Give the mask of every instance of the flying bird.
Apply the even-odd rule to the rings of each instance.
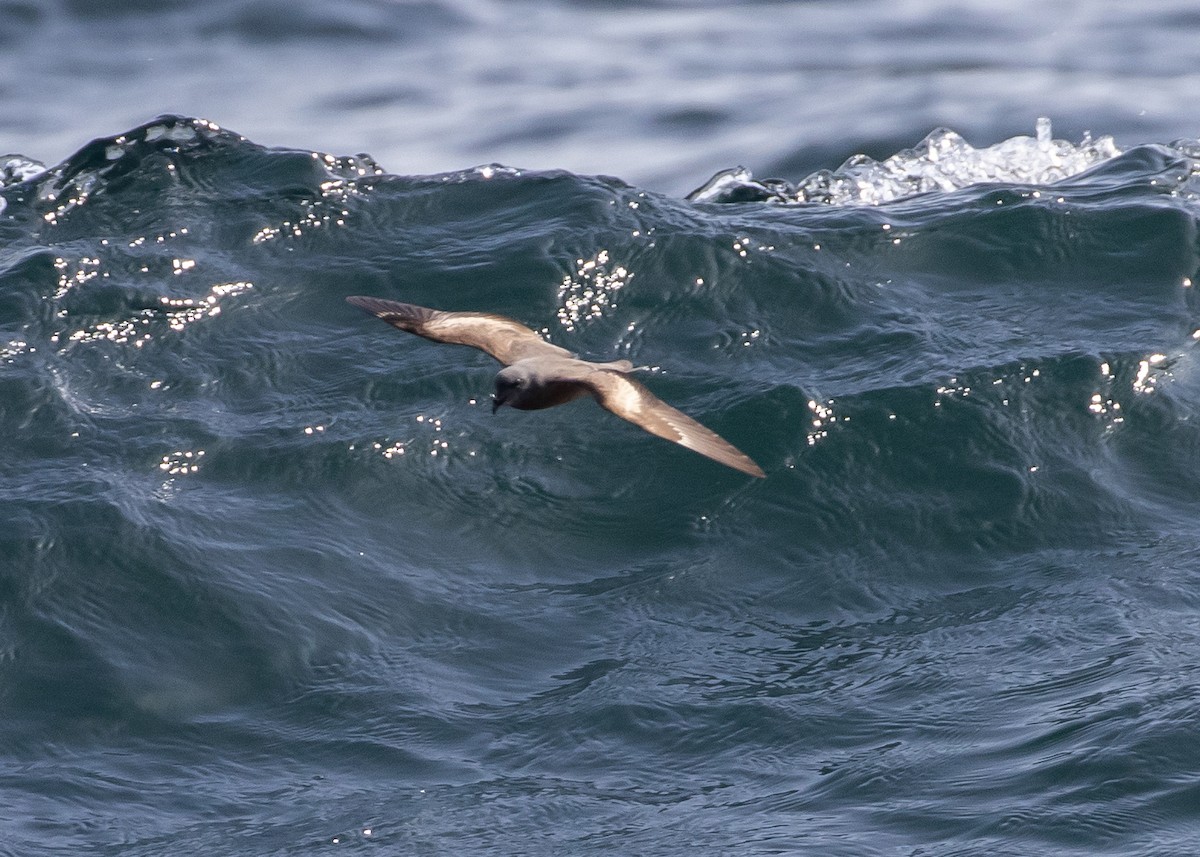
[[[755,477],[763,478],[765,474],[753,460],[714,432],[662,401],[628,374],[635,367],[627,360],[604,363],[584,361],[565,349],[543,340],[537,333],[513,319],[490,313],[442,311],[373,297],[350,296],[347,301],[398,328],[437,342],[467,345],[484,351],[505,366],[494,379],[493,413],[506,404],[520,410],[536,410],[560,405],[589,394],[605,409],[655,435],[681,445],[715,461]]]

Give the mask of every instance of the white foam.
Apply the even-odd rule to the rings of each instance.
[[[974,148],[958,134],[948,129],[937,129],[912,149],[903,150],[881,162],[864,156],[854,156],[835,171],[823,171],[808,177],[797,186],[795,201],[837,204],[875,205],[930,191],[951,191],[982,183],[1050,184],[1081,172],[1122,153],[1110,136],[1093,139],[1087,136],[1078,144],[1052,138],[1050,119],[1042,118],[1037,123],[1036,136],[1017,136],[982,149]]]
[[[41,174],[46,171],[46,166],[40,162],[18,155],[0,156],[0,187],[16,184],[30,179]],[[0,200],[0,207],[4,202]]]
[[[1123,153],[1109,135],[1093,139],[1087,134],[1079,144],[1054,139],[1049,118],[1038,119],[1034,136],[1017,136],[978,150],[952,130],[941,128],[930,133],[918,144],[879,162],[865,155],[854,155],[835,170],[818,171],[793,186],[777,179],[758,181],[744,167],[723,171],[687,197],[695,202],[724,202],[755,201],[841,205],[877,205],[931,191],[952,191],[979,184],[1000,183],[1047,185],[1068,178]]]

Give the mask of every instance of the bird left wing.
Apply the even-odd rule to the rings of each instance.
[[[485,313],[443,311],[395,301],[363,296],[350,296],[347,301],[398,328],[434,341],[465,345],[480,349],[505,365],[530,357],[554,356],[559,357],[574,357],[571,352],[545,341],[535,332],[523,324],[505,316]]]

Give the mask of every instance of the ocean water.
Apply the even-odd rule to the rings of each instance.
[[[429,3],[283,7],[265,3],[37,6],[8,1],[2,65],[78,37],[77,64],[127,37],[131,53],[85,80],[79,66],[9,76],[0,104],[24,98],[30,120],[10,110],[1,133],[0,238],[0,854],[1182,855],[1200,840],[1200,336],[1200,150],[1193,106],[1172,99],[1194,84],[1197,17],[1181,4],[1072,8],[804,3],[755,6]],[[757,481],[637,430],[587,401],[534,413],[489,409],[495,364],[483,354],[402,334],[344,303],[353,294],[509,314],[590,360],[633,360],[645,385],[751,454],[768,475]],[[412,99],[378,95],[338,106],[322,99],[360,65],[343,64],[301,86],[305,61],[467,54],[478,64],[389,81]],[[226,81],[285,53],[228,102],[234,123],[208,109],[116,123],[120,111],[149,105],[224,63]],[[344,140],[373,118],[400,126],[410,106],[423,141],[412,158]],[[168,73],[126,67],[165,31],[204,36],[179,47],[199,68]],[[792,129],[782,70],[800,64],[817,82],[795,111],[826,97],[829,123]],[[605,105],[542,122],[555,107],[530,95],[555,89]],[[618,43],[608,61],[580,62],[568,30]],[[295,78],[268,117],[247,108],[287,67]],[[754,38],[784,41],[804,24],[814,35],[787,54],[750,51]],[[114,86],[103,130],[83,108],[104,81]],[[668,101],[720,103],[670,124],[661,119]],[[528,55],[483,51],[488,21]],[[505,111],[510,134],[487,137],[474,110]],[[475,107],[436,118],[438,86]],[[1052,65],[1076,86],[1032,93]],[[859,100],[836,100],[819,82],[852,82]],[[842,46],[818,37],[859,22]],[[1022,58],[1000,47],[1028,37]],[[740,82],[761,81],[759,106]],[[1151,50],[1167,34],[1179,51]]]
[[[982,147],[1030,131],[1038,116],[1051,117],[1064,139],[1079,140],[1085,131],[1114,136],[1124,147],[1198,136],[1195,94],[1200,87],[1200,14],[1192,0],[761,0],[750,2],[655,0],[268,0],[0,0],[0,153],[14,151],[56,164],[93,137],[113,135],[167,112],[206,117],[266,145],[350,154],[366,151],[393,173],[434,175],[493,161],[530,169],[560,168],[587,175],[612,175],[647,189],[681,196],[718,170],[742,163],[766,175],[797,179],[861,152],[883,159],[945,125]]]

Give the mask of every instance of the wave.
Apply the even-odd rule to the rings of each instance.
[[[1086,137],[1078,144],[1053,138],[1049,118],[1038,119],[1036,137],[1017,136],[982,149],[974,148],[952,129],[937,129],[915,146],[878,161],[864,155],[854,155],[835,170],[821,170],[795,183],[780,179],[756,180],[744,166],[721,171],[687,196],[692,202],[737,202],[820,203],[830,205],[883,205],[923,193],[950,192],[981,184],[1037,186],[1053,186],[1124,155],[1110,136]],[[1195,149],[1195,141],[1182,140],[1160,150],[1157,171],[1176,174],[1172,181],[1183,186],[1194,181],[1196,168],[1188,153]],[[1110,164],[1099,171],[1105,174],[1119,168]],[[1149,156],[1143,151],[1132,158],[1137,161]]]
[[[976,151],[943,132],[895,156],[785,183],[720,176],[689,200],[653,193],[615,178],[487,165],[436,175],[390,175],[370,158],[264,147],[203,119],[164,117],[87,145],[57,166],[9,157],[0,196],[0,690],[11,770],[3,797],[81,844],[131,799],[153,786],[138,815],[145,854],[169,837],[212,851],[236,815],[278,852],[306,842],[419,841],[410,819],[432,812],[448,826],[481,810],[551,825],[569,852],[578,821],[606,842],[614,805],[641,814],[645,829],[721,827],[706,843],[763,838],[764,816],[790,829],[797,809],[854,821],[866,794],[909,836],[900,782],[970,821],[955,835],[987,850],[1020,818],[1076,827],[1090,847],[1133,841],[1134,818],[1169,817],[1187,790],[1112,775],[1112,764],[1190,782],[1193,637],[1200,410],[1196,143],[1130,146],[1021,137]],[[398,334],[344,303],[351,293],[512,315],[587,358],[633,360],[647,386],[754,456],[769,477],[753,481],[631,427],[585,402],[528,415],[485,408],[496,366],[485,355]],[[1120,817],[1096,833],[1073,820],[1111,809],[1118,792]],[[472,834],[492,851],[508,822]]]
[[[660,541],[663,520],[700,527],[741,492],[738,479],[629,432],[583,404],[518,423],[482,414],[492,375],[487,359],[369,329],[341,304],[345,294],[373,293],[441,307],[490,309],[520,318],[571,349],[598,359],[632,358],[658,393],[770,464],[780,527],[808,531],[811,549],[834,549],[848,538],[881,545],[922,533],[967,551],[1007,531],[1010,545],[1063,537],[1084,497],[1099,496],[1086,521],[1121,520],[1122,492],[1095,492],[1092,468],[1126,466],[1150,508],[1160,503],[1140,455],[1166,429],[1187,449],[1193,348],[1199,328],[1192,285],[1197,269],[1194,164],[1183,147],[1145,146],[1118,153],[1104,140],[1076,146],[1020,137],[984,150],[927,144],[872,167],[860,161],[825,177],[825,187],[858,187],[850,198],[738,204],[715,193],[674,200],[611,179],[489,165],[435,176],[390,176],[370,159],[262,147],[204,120],[167,116],[85,147],[62,164],[5,187],[0,222],[0,357],[8,368],[9,448],[31,482],[68,493],[82,467],[111,456],[146,503],[192,484],[237,487],[243,477],[287,497],[310,485],[362,484],[371,504],[391,481],[433,498],[409,511],[429,529],[442,517],[519,522],[532,503],[546,518],[523,521],[539,544],[553,535],[586,545],[598,520],[626,528],[627,547]],[[825,520],[867,514],[900,523],[866,537]],[[695,480],[706,489],[673,503],[679,484]],[[337,517],[368,513],[356,498]],[[951,497],[934,513],[925,499]]]

